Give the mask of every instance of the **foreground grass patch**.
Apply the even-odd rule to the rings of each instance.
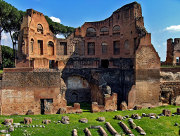
[[[72,136],[72,132],[73,128],[78,130],[78,134],[79,136],[83,136],[85,135],[83,131],[86,127],[90,127],[92,125],[98,126],[102,126],[108,134],[109,135],[111,135],[108,131],[105,126],[105,122],[99,122],[95,120],[99,117],[104,117],[106,118],[106,122],[110,122],[113,127],[121,134],[123,134],[124,133],[122,129],[119,125],[118,123],[119,121],[113,119],[115,115],[120,115],[124,116],[127,115],[131,116],[132,114],[137,113],[140,115],[143,113],[154,113],[158,114],[162,113],[162,109],[167,109],[171,110],[172,114],[176,112],[177,106],[168,106],[164,107],[160,107],[151,109],[143,109],[135,111],[125,111],[109,112],[93,113],[87,112],[87,110],[81,114],[75,114],[53,115],[32,115],[26,116],[28,115],[21,116],[17,115],[11,116],[1,116],[0,119],[1,124],[5,119],[10,118],[14,119],[14,123],[18,123],[23,121],[24,117],[30,117],[33,119],[33,123],[30,125],[43,125],[41,121],[45,119],[49,119],[53,122],[49,123],[51,124],[45,125],[45,128],[35,127],[36,128],[29,127],[15,128],[15,131],[10,134],[13,136],[20,136],[24,135],[29,134],[33,136]],[[175,115],[177,116],[165,117],[160,117],[160,119],[151,119],[147,117],[143,118],[140,120],[134,120],[135,123],[143,128],[147,134],[147,136],[149,135],[156,136],[178,136],[179,128],[178,126],[173,126],[176,122],[180,124],[180,116]],[[62,119],[60,118],[65,115],[70,117],[70,124],[67,125],[59,123],[56,124],[57,121]],[[89,119],[87,124],[80,123],[78,119],[85,118]],[[98,136],[98,130],[96,129],[90,129],[91,132],[93,136]],[[133,134],[138,135],[140,134],[135,130],[131,129],[133,133]],[[126,120],[122,121],[129,127],[128,120],[127,118]],[[2,124],[0,130],[1,129],[8,129]]]

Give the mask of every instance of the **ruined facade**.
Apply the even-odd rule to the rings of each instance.
[[[162,105],[166,105],[170,104],[173,105],[180,106],[180,68],[176,67],[178,68],[161,68],[161,77],[160,82],[161,80],[160,89],[161,87],[160,97],[160,101]]]
[[[173,104],[179,106],[180,106],[180,71],[179,67],[175,67],[178,66],[180,63],[180,38],[175,38],[174,40],[171,38],[167,40],[167,48],[166,61],[161,64],[170,66],[168,68],[167,66],[163,68],[162,66],[160,74],[161,75],[160,82],[161,82],[160,87],[161,88],[160,95],[160,101],[163,105],[166,104]]]
[[[180,38],[175,38],[173,42],[173,38],[172,40],[171,38],[167,40],[167,54],[165,64],[168,65],[179,65],[180,63]]]
[[[29,9],[24,17],[20,32],[19,40],[17,64],[15,69],[5,69],[4,72],[1,87],[1,114],[25,114],[30,109],[36,114],[54,114],[63,111],[70,112],[67,103],[73,103],[80,102],[93,103],[92,107],[99,111],[109,111],[116,110],[119,106],[121,102],[125,101],[130,109],[138,105],[145,107],[152,106],[156,106],[159,104],[160,86],[160,59],[151,42],[151,34],[146,31],[143,18],[140,4],[133,2],[117,10],[108,18],[102,21],[96,22],[86,22],[66,39],[57,39],[49,29],[49,26],[43,14],[33,10]]]

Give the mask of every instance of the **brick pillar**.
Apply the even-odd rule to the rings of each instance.
[[[173,44],[172,46],[173,42],[173,39],[168,39],[167,42],[167,53],[166,60],[166,64],[172,64],[173,62]]]

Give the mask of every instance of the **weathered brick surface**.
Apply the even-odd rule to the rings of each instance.
[[[159,105],[160,85],[160,59],[152,44],[151,45],[150,35],[146,35],[141,41],[140,43],[141,43],[137,51],[136,52],[136,85],[132,87],[128,97],[128,108],[134,108],[134,106],[139,105],[143,106],[141,107],[157,106]]]
[[[80,108],[80,104],[78,103],[74,103],[74,104],[73,108],[72,106],[67,106],[66,109],[66,113],[82,113],[82,110]]]
[[[179,50],[180,52],[180,38],[175,38],[174,40],[171,38],[167,40],[167,48],[166,61],[162,64],[169,65],[179,65],[180,63],[178,60],[178,63],[176,59],[178,58],[179,59],[180,55]]]
[[[60,87],[60,72],[12,72],[5,72],[4,74],[3,72],[3,78],[2,85],[3,89],[5,87]]]
[[[102,21],[96,22],[87,22],[85,23],[66,39],[57,39],[49,29],[49,26],[43,14],[32,9],[27,10],[27,13],[24,17],[21,27],[18,46],[18,57],[16,69],[6,69],[3,74],[1,94],[2,114],[25,114],[31,109],[34,114],[40,114],[42,111],[45,114],[52,114],[60,112],[76,112],[80,108],[76,105],[73,107],[66,107],[66,102],[81,102],[86,100],[86,102],[96,102],[99,104],[92,104],[92,110],[98,112],[108,110],[106,111],[116,110],[122,101],[126,102],[129,108],[132,108],[137,105],[147,106],[158,105],[160,88],[159,85],[159,79],[160,59],[151,42],[151,35],[146,31],[142,14],[141,5],[136,2],[128,4],[117,10],[108,18]],[[45,103],[44,111],[40,105],[41,101]]]
[[[106,95],[104,99],[104,104],[105,102],[104,106],[102,105],[98,105],[98,103],[97,102],[93,102],[91,106],[91,110],[93,113],[98,112],[110,111],[114,111],[117,110],[117,95],[118,94],[114,93],[110,96],[111,95]]]
[[[171,111],[166,109],[165,109],[161,112],[165,115],[163,116],[171,116]]]
[[[180,104],[180,76],[179,72],[180,70],[176,68],[169,68],[167,72],[167,69],[164,70],[164,68],[161,72],[161,82],[160,86],[161,90],[160,95],[160,100],[161,104],[173,104],[179,106]]]

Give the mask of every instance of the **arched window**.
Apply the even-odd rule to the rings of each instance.
[[[33,53],[33,49],[34,41],[35,40],[31,39],[30,44],[30,53]]]
[[[120,26],[117,25],[113,27],[113,31],[115,32],[116,31],[120,31]]]
[[[49,41],[48,44],[49,47],[54,47],[54,43],[51,41]]]
[[[117,25],[113,27],[113,35],[120,35],[120,26]]]
[[[42,35],[43,33],[43,26],[40,24],[38,24],[37,27],[37,32],[41,33]]]
[[[108,44],[104,42],[102,44],[102,54],[107,54],[107,52]]]
[[[86,36],[89,37],[95,37],[96,35],[96,30],[94,28],[90,27],[91,28],[87,28],[86,32]]]
[[[48,42],[48,46],[49,50],[48,48],[48,54],[50,55],[54,55],[54,43],[51,41]]]
[[[124,43],[124,47],[127,51],[129,48],[129,41],[127,39]]]
[[[102,27],[100,30],[100,35],[108,35],[109,33],[109,29],[106,27]]]

